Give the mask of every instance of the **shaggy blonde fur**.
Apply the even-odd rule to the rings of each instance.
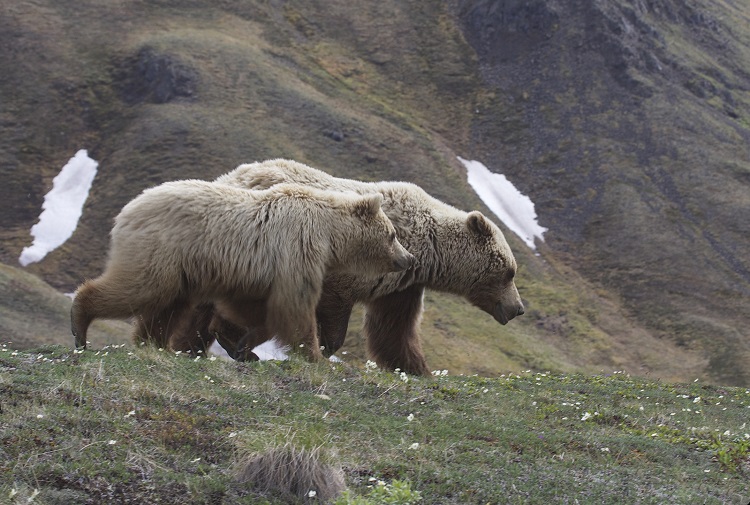
[[[343,345],[352,306],[359,301],[366,304],[364,331],[369,353],[381,367],[390,369],[398,368],[414,374],[430,374],[422,351],[419,333],[424,288],[453,293],[462,296],[503,324],[525,311],[514,282],[517,267],[515,259],[500,229],[479,212],[463,212],[432,197],[414,184],[399,182],[368,183],[334,177],[324,172],[290,160],[279,159],[243,165],[216,180],[220,183],[259,190],[292,181],[309,187],[361,194],[376,192],[384,195],[383,209],[394,224],[399,239],[417,259],[415,267],[404,272],[386,274],[373,278],[357,273],[331,273],[326,276],[322,296],[317,308],[319,332],[327,354],[333,353]],[[212,324],[221,345],[229,349],[241,340],[245,343],[235,357],[243,360],[243,352],[273,336],[259,327],[237,327],[226,321],[217,321],[215,317]],[[202,336],[214,336],[208,329],[191,323],[187,341],[195,343]]]
[[[278,185],[264,191],[252,191],[223,184],[192,180],[166,183],[146,191],[125,206],[115,220],[108,263],[105,271],[99,278],[85,282],[77,291],[71,312],[72,330],[78,347],[85,347],[88,326],[93,319],[138,317],[136,335],[164,346],[173,332],[180,330],[181,316],[202,302],[215,302],[229,313],[233,320],[258,322],[253,313],[256,304],[263,304],[265,326],[287,344],[304,343],[310,358],[319,359],[320,351],[316,334],[315,311],[326,273],[354,271],[374,274],[407,269],[414,259],[395,238],[395,230],[381,209],[382,195],[373,194],[364,196],[324,191],[292,184]]]

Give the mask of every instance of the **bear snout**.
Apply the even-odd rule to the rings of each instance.
[[[393,263],[394,271],[402,271],[407,270],[413,267],[416,262],[416,260],[414,256],[404,249],[403,252],[404,254],[399,255],[394,259]]]
[[[503,325],[507,324],[509,321],[517,316],[523,315],[525,311],[523,305],[520,303],[515,306],[504,307],[502,303],[497,302],[493,311],[493,318]]]

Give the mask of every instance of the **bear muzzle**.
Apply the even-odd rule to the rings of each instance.
[[[404,249],[402,254],[395,257],[393,261],[393,271],[402,271],[407,270],[413,267],[416,263],[416,259],[414,256]]]
[[[503,325],[506,325],[509,321],[517,316],[523,315],[525,311],[522,303],[516,306],[508,307],[504,307],[501,302],[496,303],[493,311],[493,315],[494,319]]]

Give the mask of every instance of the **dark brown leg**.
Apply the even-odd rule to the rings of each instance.
[[[232,300],[225,300],[216,304],[212,319],[208,328],[208,333],[226,350],[230,357],[238,361],[255,361],[259,358],[251,350],[273,337],[268,331],[265,323],[267,310],[265,301],[261,301],[249,299],[234,299]]]
[[[381,297],[368,303],[365,318],[363,331],[365,336],[369,353],[379,366],[391,370],[398,368],[413,375],[429,375],[430,371],[423,354],[419,332],[423,307],[422,301],[424,288],[420,286],[412,286],[404,290]]]
[[[192,306],[185,300],[176,300],[162,310],[154,311],[145,311],[137,317],[136,324],[133,335],[134,343],[139,344],[143,342],[152,344],[160,348],[169,349],[170,339],[173,333],[180,331],[180,327],[189,313]]]
[[[343,346],[345,339],[353,306],[353,303],[343,299],[330,291],[325,289],[317,306],[316,313],[319,339],[321,344],[324,348],[322,351],[324,356],[329,357],[339,350]]]
[[[216,337],[208,330],[214,315],[214,304],[209,302],[199,304],[192,310],[184,313],[175,330],[170,337],[169,346],[171,350],[187,352],[198,355],[200,354],[205,355]]]

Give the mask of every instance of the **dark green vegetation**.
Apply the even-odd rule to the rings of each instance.
[[[461,300],[431,293],[423,326],[429,363],[435,367],[493,376],[505,367],[589,371],[621,369],[671,380],[703,379],[718,384],[750,385],[750,254],[750,74],[750,10],[745,0],[653,1],[516,0],[386,1],[375,2],[307,1],[138,2],[122,1],[6,2],[0,6],[0,165],[1,169],[0,260],[15,267],[55,174],[78,149],[85,148],[101,165],[79,227],[70,241],[28,270],[66,293],[103,269],[112,217],[142,189],[166,180],[191,177],[212,178],[242,163],[283,155],[341,175],[369,180],[398,179],[416,182],[437,197],[464,209],[482,208],[455,156],[479,160],[505,175],[535,202],[540,224],[549,228],[538,257],[507,233],[521,267],[518,282],[528,313],[504,328]],[[59,341],[68,343],[67,328],[58,329]]]
[[[672,384],[620,374],[588,375],[529,372],[508,373],[495,378],[454,375],[418,378],[341,363],[309,364],[299,359],[249,364],[190,358],[152,349],[110,348],[77,354],[63,346],[49,346],[26,352],[15,352],[11,343],[0,347],[1,422],[0,427],[0,502],[23,503],[34,494],[34,503],[288,503],[268,494],[259,496],[250,483],[236,482],[242,468],[258,454],[287,445],[323,453],[330,464],[340,466],[351,495],[367,495],[371,479],[407,481],[425,504],[526,503],[674,503],[746,503],[750,496],[750,425],[750,391],[744,388],[710,386],[700,383]]]

